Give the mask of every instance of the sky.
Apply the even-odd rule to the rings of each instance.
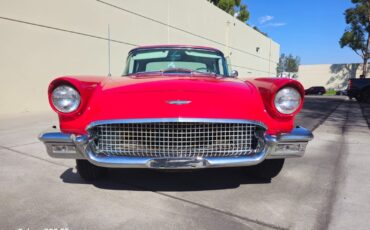
[[[346,27],[344,16],[344,11],[353,6],[350,0],[242,0],[243,3],[247,5],[250,13],[249,25],[256,26],[262,31],[267,33],[269,37],[280,44],[280,49],[281,53],[292,54],[301,58],[301,64],[337,64],[361,62],[361,58],[349,48],[340,48],[338,41],[342,35]]]

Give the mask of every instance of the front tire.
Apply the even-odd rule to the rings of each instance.
[[[281,171],[283,167],[285,160],[286,159],[268,159],[266,160],[265,160],[261,163],[257,165],[249,167],[250,168],[253,175],[258,178],[263,179],[270,180],[278,175]]]
[[[89,161],[85,160],[77,159],[76,162],[76,166],[78,174],[86,181],[94,181],[102,178],[106,175],[107,171],[107,168],[99,167],[90,163]]]

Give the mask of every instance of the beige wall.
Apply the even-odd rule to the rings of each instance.
[[[303,84],[306,89],[312,86],[323,86],[327,89],[342,90],[346,88],[348,83],[348,78],[358,78],[362,71],[362,65],[354,63],[355,64],[332,64],[310,65],[301,65],[299,68],[298,80]]]
[[[279,54],[279,45],[270,39],[265,37],[217,8],[205,0],[157,0],[153,1],[143,0],[107,0],[103,1],[89,0],[35,0],[31,1],[21,0],[0,0],[0,28],[1,34],[0,51],[0,115],[6,114],[49,110],[46,94],[48,84],[54,77],[64,75],[106,75],[108,71],[107,44],[107,26],[110,25],[112,42],[111,57],[111,70],[113,75],[121,75],[127,52],[138,45],[167,44],[184,44],[205,45],[218,48],[230,55],[234,69],[238,70],[242,77],[253,76],[274,76]],[[256,47],[261,48],[256,53]]]

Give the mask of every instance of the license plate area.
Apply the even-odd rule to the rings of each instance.
[[[206,167],[207,163],[208,162],[204,159],[200,158],[159,158],[161,159],[156,159],[150,160],[149,165],[150,168],[165,169],[185,169],[202,168]]]

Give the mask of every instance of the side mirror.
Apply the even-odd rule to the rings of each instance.
[[[238,76],[238,71],[234,70],[232,70],[230,77],[235,78],[239,77]]]

